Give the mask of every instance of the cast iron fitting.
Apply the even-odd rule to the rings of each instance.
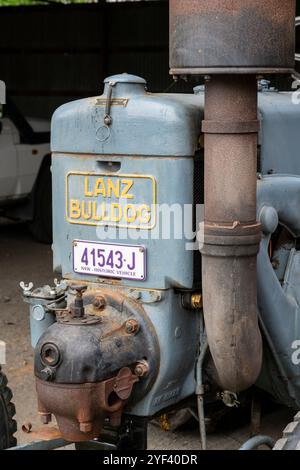
[[[204,245],[201,251],[202,255],[211,256],[225,256],[244,257],[256,255],[258,254],[261,237],[261,224],[257,222],[242,224],[236,221],[232,224],[219,224],[206,222],[204,230]]]
[[[76,318],[80,318],[84,317],[85,313],[85,311],[83,301],[83,293],[87,290],[87,286],[85,285],[73,285],[69,287],[76,292],[76,294],[74,302],[74,306],[71,307],[71,311],[75,319]]]
[[[51,343],[48,343],[44,344],[41,350],[41,361],[46,367],[51,366],[49,367],[54,367],[58,365],[60,361],[61,357],[59,349],[55,344]]]
[[[183,308],[187,309],[188,310],[202,310],[203,306],[202,293],[198,292],[200,293],[184,292],[181,297],[181,301]]]
[[[54,415],[63,437],[71,441],[87,441],[99,436],[107,419],[112,427],[119,427],[125,405],[133,406],[146,396],[156,379],[160,366],[160,348],[154,327],[141,304],[117,291],[99,288],[95,291],[89,289],[83,299],[86,313],[84,318],[62,318],[49,327],[40,338],[35,349],[35,374],[40,416]],[[94,309],[101,311],[101,317],[95,314]],[[78,286],[80,291],[77,295],[82,296],[82,286]]]
[[[36,385],[38,396],[38,409],[43,423],[50,422],[52,413],[55,416],[61,433],[64,439],[71,442],[78,442],[91,440],[100,436],[105,421],[109,420],[111,426],[116,427],[120,426],[123,409],[131,395],[134,385],[140,380],[127,366],[120,370],[116,376],[97,383],[67,384],[57,384],[46,382],[37,378]]]

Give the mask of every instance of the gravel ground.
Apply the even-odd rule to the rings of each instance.
[[[36,411],[37,407],[34,388],[33,371],[33,356],[29,338],[28,306],[23,302],[19,285],[19,281],[33,282],[36,287],[53,282],[51,247],[36,243],[31,237],[25,225],[0,221],[0,257],[1,261],[0,276],[0,339],[7,343],[7,363],[4,369],[8,376],[10,385],[13,391],[17,414],[18,428],[17,437],[19,443],[25,443],[30,441],[30,434],[26,434],[21,431],[21,425],[26,422],[31,422],[34,430],[40,426]],[[149,429],[148,448],[155,450],[199,450],[200,446],[197,428],[174,433],[167,433],[151,423]],[[245,425],[238,427],[232,423],[228,428],[208,436],[208,448],[212,450],[231,449],[238,449],[244,441],[249,438],[249,426]],[[262,433],[267,434],[275,438],[279,438],[285,425],[291,420],[292,412],[287,409],[280,407],[263,416],[262,423]]]

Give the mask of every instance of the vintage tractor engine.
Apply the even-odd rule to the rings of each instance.
[[[53,242],[54,270],[61,275],[63,281],[34,290],[32,285],[23,285],[24,295],[29,304],[39,411],[44,423],[48,423],[54,414],[64,439],[77,442],[98,439],[106,428],[114,429],[120,437],[124,423],[140,423],[182,403],[196,393],[202,442],[205,448],[205,425],[203,405],[206,390],[214,397],[222,397],[225,403],[256,383],[285,402],[300,403],[296,369],[287,362],[288,351],[300,330],[297,310],[290,291],[285,294],[271,264],[275,242],[270,254],[270,241],[281,223],[297,237],[300,229],[296,219],[300,180],[277,174],[300,174],[295,158],[286,149],[298,146],[298,132],[292,137],[280,133],[284,126],[280,116],[299,122],[299,109],[292,111],[291,95],[266,91],[261,93],[257,104],[257,77],[264,73],[291,73],[294,61],[294,23],[295,1],[185,1],[171,0],[171,73],[176,76],[205,76],[205,89],[194,94],[152,94],[147,92],[145,79],[122,73],[106,79],[103,95],[68,103],[58,109],[52,118]],[[196,234],[201,217],[198,210],[205,203],[204,244]],[[281,333],[282,311],[279,306],[289,302],[288,330]],[[270,378],[266,361],[269,356],[280,370]],[[284,369],[292,379],[288,392],[281,380]],[[293,203],[289,210],[281,203],[290,190]],[[282,161],[281,144],[287,154]],[[276,293],[275,308],[270,297]],[[298,272],[295,259],[294,280]]]
[[[158,206],[175,207],[193,206],[193,169],[201,118],[199,111],[200,97],[191,96],[186,100],[185,96],[152,95],[146,92],[146,82],[141,78],[126,74],[107,78],[103,96],[66,104],[57,110],[52,121],[52,160],[54,223],[54,269],[62,274],[64,281],[52,289],[48,287],[33,292],[28,286],[26,298],[30,302],[39,412],[46,423],[54,413],[64,437],[73,441],[87,440],[99,436],[105,419],[118,426],[124,408],[135,416],[148,417],[192,395],[195,387],[195,361],[199,344],[199,311],[191,309],[194,284],[194,251],[186,251],[186,244],[193,239],[162,233],[164,226]],[[182,294],[185,290],[192,293],[184,306]],[[191,122],[192,128],[188,129],[185,122]]]

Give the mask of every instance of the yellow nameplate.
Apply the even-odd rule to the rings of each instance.
[[[156,221],[156,182],[153,176],[100,174],[80,172],[69,172],[66,178],[66,217],[68,221],[73,224],[89,225],[96,226],[98,225],[125,228],[149,230],[155,227]]]

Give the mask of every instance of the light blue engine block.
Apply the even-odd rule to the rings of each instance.
[[[139,416],[151,416],[195,393],[195,368],[200,346],[201,310],[188,309],[182,302],[183,292],[199,292],[201,285],[196,279],[201,269],[201,258],[198,251],[187,248],[194,239],[189,235],[195,228],[195,191],[203,193],[203,180],[195,189],[196,157],[203,149],[201,130],[204,106],[204,93],[198,92],[194,95],[166,94],[151,94],[146,91],[146,82],[140,77],[124,74],[105,79],[104,95],[65,104],[55,112],[52,122],[52,156],[54,239],[53,244],[54,270],[62,275],[67,284],[87,284],[88,291],[97,292],[106,289],[124,294],[142,306],[157,335],[159,347],[159,370],[150,391],[126,411]],[[300,267],[296,240],[299,236],[300,192],[300,131],[300,107],[292,103],[292,94],[265,91],[259,94],[259,106],[261,123],[258,195],[258,217],[263,224],[264,236],[258,261],[258,296],[261,326],[272,350],[272,379],[265,366],[259,381],[260,386],[273,393],[278,400],[286,401],[291,396],[291,404],[300,406],[300,366],[291,362],[297,339],[300,347],[300,306],[299,285]],[[277,268],[269,255],[270,238],[280,225],[287,227],[295,241],[290,243],[291,254],[286,255],[286,245],[277,246],[273,254],[279,261]],[[39,319],[32,318],[34,345],[49,323],[44,321],[38,329]],[[191,229],[181,232],[186,213]],[[176,218],[181,210],[182,217],[177,228]],[[68,303],[73,300],[69,294]],[[39,304],[35,298],[33,305]]]

